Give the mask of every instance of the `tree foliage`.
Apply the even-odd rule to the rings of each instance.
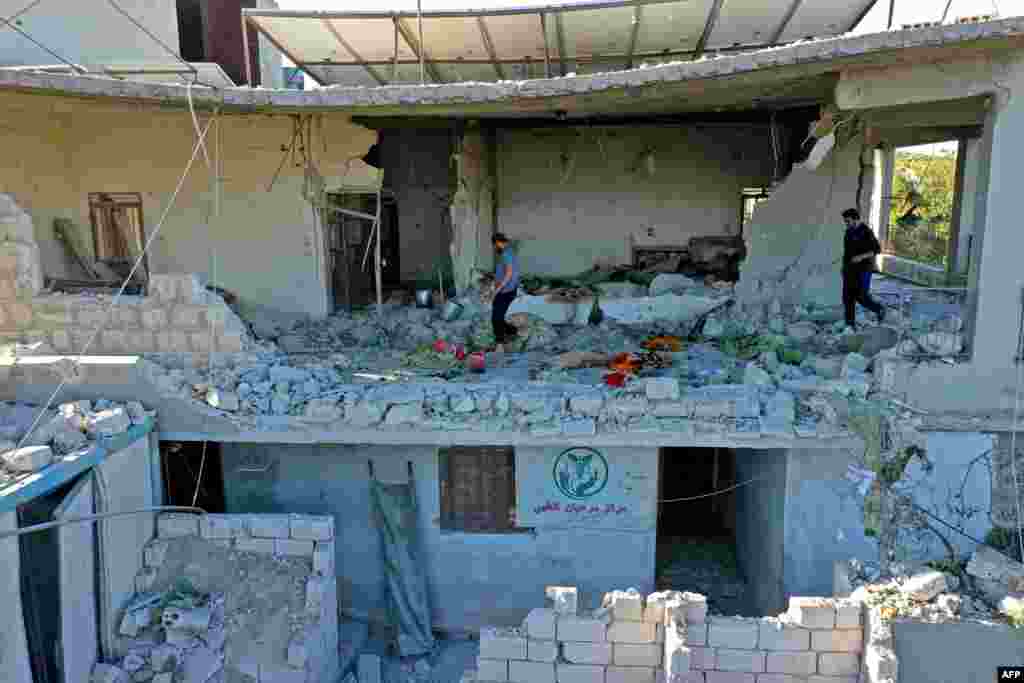
[[[890,247],[897,256],[945,267],[948,253],[953,207],[956,161],[956,154],[952,152],[933,155],[899,150],[896,155],[890,221]]]

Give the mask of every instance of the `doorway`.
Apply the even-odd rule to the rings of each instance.
[[[221,444],[214,442],[168,442],[160,442],[160,454],[166,504],[174,506],[196,506],[209,513],[225,513],[226,508],[221,451]]]
[[[344,309],[349,310],[375,302],[376,290],[373,249],[375,237],[372,233],[372,221],[335,212],[326,212],[327,228],[326,233],[332,284],[334,310]],[[382,196],[381,217],[381,244],[382,282],[385,292],[398,284],[400,270],[398,236],[398,213],[396,200],[389,193]],[[333,194],[329,196],[332,204],[338,207],[372,215],[376,212],[376,197],[372,195]]]
[[[747,600],[746,582],[738,565],[735,536],[736,524],[736,500],[733,491],[711,496],[713,492],[728,489],[736,481],[736,459],[734,450],[721,448],[662,448],[659,454],[659,503],[657,527],[656,590],[672,590],[696,592],[707,596],[709,608],[722,615],[753,615]]]

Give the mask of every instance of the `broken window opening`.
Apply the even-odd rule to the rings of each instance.
[[[951,238],[955,225],[954,211],[960,204],[956,199],[957,144],[954,140],[919,146],[897,148],[895,155],[888,235],[883,248],[886,253],[946,270],[950,270]]]
[[[515,453],[513,447],[452,447],[439,450],[441,518],[441,531],[477,533],[516,533],[530,530],[516,526]]]
[[[196,442],[161,442],[160,447],[161,469],[163,481],[165,504],[179,506],[196,506],[210,513],[226,513],[226,501],[220,443],[211,442]]]
[[[95,261],[110,267],[122,277],[126,276],[134,262],[143,253],[145,238],[141,193],[90,193],[88,197]],[[148,260],[144,255],[140,277],[148,276]]]

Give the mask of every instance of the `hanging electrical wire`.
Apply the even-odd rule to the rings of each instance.
[[[69,67],[77,73],[87,73],[83,67],[68,60],[36,39],[26,31],[15,24],[13,19],[0,19],[5,25],[19,34],[34,45],[47,53]],[[26,9],[12,16],[16,17],[28,10]]]
[[[118,12],[132,23],[141,31],[155,42],[178,61],[179,61],[192,71],[195,76],[198,77],[198,71],[195,66],[187,62],[176,52],[168,46],[150,31],[141,23],[133,17],[126,11],[114,0],[107,0],[108,3]]]
[[[1010,443],[1010,459],[1012,483],[1014,494],[1018,546],[1022,558],[1024,558],[1024,516],[1022,516],[1022,508],[1020,486],[1017,469],[1017,462],[1016,440],[1020,416],[1022,381],[1024,381],[1024,289],[1021,293],[1018,336],[1016,356],[1014,360],[1016,365],[1016,377],[1014,395],[1013,419]]]

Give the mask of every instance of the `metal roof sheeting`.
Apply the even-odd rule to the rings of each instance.
[[[770,47],[806,38],[836,37],[853,29],[877,0],[594,0],[569,4],[470,10],[425,10],[422,14],[422,53],[425,83],[519,80],[624,70],[647,63],[698,58],[705,53]],[[254,26],[297,65],[323,85],[375,85],[420,82],[420,19],[415,11],[354,11],[332,12],[243,9],[244,20]]]

